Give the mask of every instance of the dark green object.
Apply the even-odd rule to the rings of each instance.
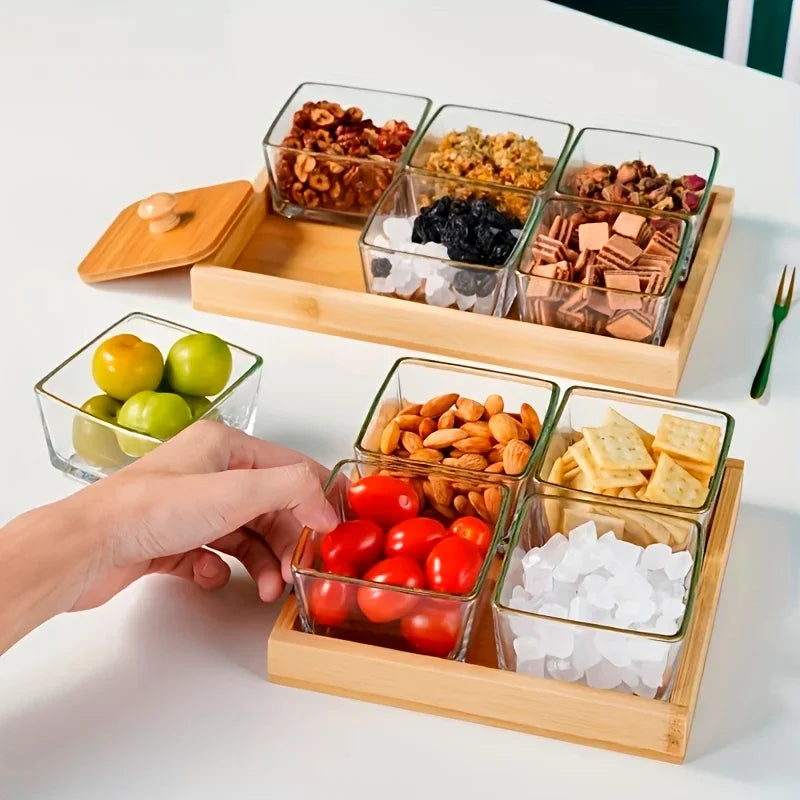
[[[728,0],[663,0],[659,3],[652,0],[555,0],[558,4],[580,11],[717,56],[723,55],[728,8]],[[769,6],[773,4],[791,6],[791,0],[765,0],[764,5]]]
[[[755,400],[762,396],[767,386],[777,333],[780,325],[787,316],[791,305],[795,278],[795,270],[793,269],[787,296],[784,301],[782,296],[787,267],[785,266],[782,275],[772,313],[773,326],[767,347],[760,363],[752,384],[750,395]]]
[[[793,0],[754,0],[747,66],[778,76],[782,76]]]

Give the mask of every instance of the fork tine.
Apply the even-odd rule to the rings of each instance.
[[[775,303],[776,306],[780,306],[782,301],[783,291],[786,272],[788,265],[785,265],[780,281],[776,296]]]
[[[789,309],[792,303],[793,292],[796,272],[796,268],[793,268],[793,271],[791,277],[787,296],[784,305],[785,309]]]

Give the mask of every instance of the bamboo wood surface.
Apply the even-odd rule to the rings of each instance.
[[[683,762],[739,507],[744,463],[730,459],[711,525],[693,617],[679,661],[673,692],[669,701],[651,700],[496,669],[490,606],[484,604],[466,664],[306,633],[299,630],[296,602],[293,595],[286,600],[269,640],[267,671],[272,682],[552,737],[677,763]]]
[[[253,196],[253,185],[246,180],[227,183],[176,193],[177,204],[174,212],[180,216],[179,226],[162,233],[150,233],[148,222],[137,215],[138,201],[124,209],[105,232],[80,264],[78,270],[80,276],[86,283],[91,283],[144,274],[169,268],[194,264],[212,254],[224,241],[249,198]]]
[[[734,191],[714,186],[715,198],[688,280],[682,290],[668,338],[663,347],[463,312],[365,293],[356,230],[286,219],[269,212],[266,194],[256,193],[221,248],[193,268],[191,277],[193,306],[201,310],[251,319],[498,365],[561,375],[570,378],[675,396],[730,226]]]

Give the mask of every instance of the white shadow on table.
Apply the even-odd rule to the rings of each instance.
[[[688,400],[705,397],[712,393],[735,399],[748,396],[751,383],[766,345],[771,328],[771,310],[784,264],[800,266],[800,228],[793,228],[758,219],[736,218],[733,222],[680,386],[681,397]],[[774,360],[790,358],[789,338],[800,336],[800,309],[796,307],[782,327]],[[790,391],[796,395],[800,390],[800,372],[789,386],[782,386],[782,392]]]
[[[696,768],[754,783],[769,782],[769,778],[800,780],[800,765],[796,737],[782,736],[780,731],[800,725],[800,703],[797,696],[800,628],[800,516],[743,503],[725,575],[722,593],[699,697],[687,760]]]

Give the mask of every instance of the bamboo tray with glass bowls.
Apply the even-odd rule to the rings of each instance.
[[[171,208],[181,224],[163,234],[151,233],[134,203],[121,213],[79,267],[81,278],[90,283],[180,266],[191,266],[191,298],[196,309],[513,368],[531,370],[661,395],[676,395],[731,223],[734,190],[712,185],[717,161],[717,148],[655,136],[586,128],[573,139],[571,125],[533,117],[458,106],[443,106],[425,122],[430,102],[425,98],[318,84],[302,84],[288,100],[263,140],[268,167],[254,179],[200,188],[174,195]],[[528,278],[514,272],[536,230],[556,203],[576,205],[586,201],[571,196],[570,176],[587,164],[619,163],[638,157],[673,175],[700,173],[708,182],[699,207],[693,215],[677,215],[685,229],[680,259],[683,274],[651,301],[657,305],[656,345],[520,320],[513,299],[514,282]],[[485,182],[478,189],[525,199],[532,210],[515,249],[498,276],[498,297],[489,313],[465,312],[373,293],[365,289],[367,258],[384,255],[374,241],[375,226],[384,213],[415,213],[419,207],[419,196],[451,184],[469,192],[469,183],[425,171],[426,155],[448,129],[478,126],[488,133],[511,130],[538,139],[550,177],[539,192],[528,192]],[[382,163],[378,185],[389,184],[371,214],[303,207],[280,186],[276,176],[283,158],[304,155],[281,144],[291,124],[293,110],[307,100],[324,98],[348,106],[357,105],[376,118],[406,118],[417,131],[396,163]],[[375,170],[374,162],[332,155],[343,162],[339,167]]]
[[[446,481],[485,480],[485,474],[433,465],[421,465],[379,454],[377,441],[380,431],[400,406],[446,390],[476,397],[495,392],[508,397],[507,409],[527,396],[542,417],[543,427],[527,468],[517,479],[505,479],[500,528],[511,528],[505,557],[501,547],[484,569],[471,596],[439,599],[438,603],[456,603],[461,626],[459,640],[447,659],[414,653],[395,627],[376,629],[358,618],[333,628],[313,624],[307,598],[315,583],[332,577],[317,569],[314,553],[320,537],[310,530],[303,531],[294,558],[296,593],[287,598],[268,641],[267,672],[271,682],[610,749],[676,763],[684,760],[738,511],[744,464],[727,456],[734,421],[724,413],[646,396],[571,386],[556,409],[559,387],[537,379],[409,357],[396,363],[380,388],[355,442],[356,458],[336,465],[327,496],[343,514],[342,476],[355,478],[381,471]],[[636,695],[518,672],[513,639],[520,626],[573,625],[568,621],[518,611],[508,600],[522,552],[556,532],[567,511],[573,519],[631,520],[630,533],[619,534],[635,542],[633,530],[663,537],[664,529],[674,532],[666,540],[674,550],[688,549],[694,558],[682,625],[674,635],[616,634],[647,639],[647,646],[663,648],[665,665],[661,686],[652,698]],[[701,507],[690,509],[619,500],[548,484],[549,469],[583,425],[597,425],[609,405],[635,423],[654,428],[662,412],[719,425],[722,431],[717,467],[710,481],[708,501]],[[586,635],[603,626],[578,623]],[[503,541],[503,531],[495,529],[495,543]],[[360,584],[358,580],[342,578],[345,583]]]

